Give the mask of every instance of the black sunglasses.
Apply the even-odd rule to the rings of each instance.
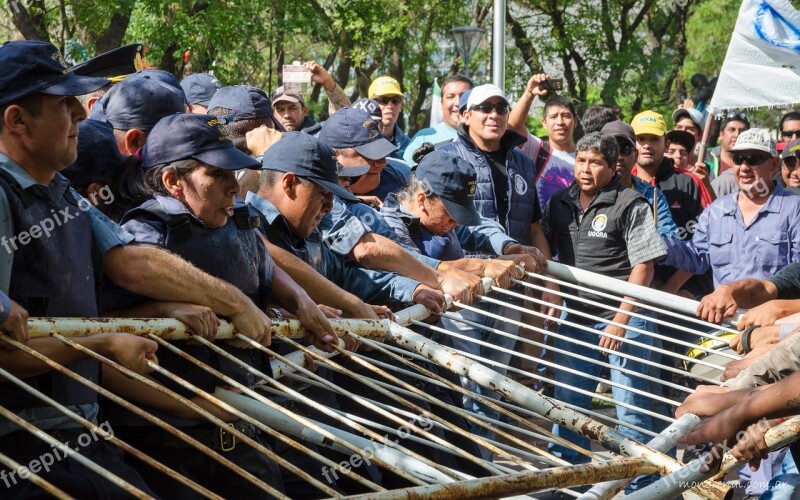
[[[762,154],[749,155],[735,154],[733,156],[733,163],[738,166],[746,162],[750,166],[757,166],[762,164],[773,157],[769,155],[762,152]]]
[[[726,124],[731,121],[741,121],[745,123],[749,128],[750,121],[748,115],[745,113],[736,111],[732,111],[727,114],[724,119],[723,123]]]
[[[390,102],[396,105],[402,104],[403,100],[403,96],[380,96],[372,98],[381,105],[385,105]]]
[[[363,175],[354,176],[350,176],[342,175],[341,174],[347,171],[349,167],[345,167],[338,162],[336,163],[337,169],[337,174],[339,178],[344,180],[350,184],[348,185],[354,185]],[[368,166],[369,165],[363,165]],[[361,167],[363,166],[358,166]]]
[[[796,137],[800,137],[800,130],[786,130],[788,131],[783,131],[781,132],[781,136],[785,138],[793,137],[798,138]]]
[[[635,149],[632,145],[626,142],[627,143],[622,143],[618,142],[618,146],[619,152],[620,155],[625,156],[629,155],[633,153]]]
[[[783,165],[789,170],[793,170],[797,167],[798,161],[798,157],[796,156],[790,156],[783,159]]]
[[[508,104],[504,102],[498,102],[494,104],[488,103],[477,104],[468,108],[472,111],[478,111],[482,113],[489,114],[493,109],[500,115],[504,115],[508,113],[510,108]]]

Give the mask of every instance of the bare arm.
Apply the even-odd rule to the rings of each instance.
[[[395,242],[383,236],[371,232],[363,235],[352,251],[353,258],[361,265],[370,269],[378,269],[396,273],[419,282],[434,289],[438,289],[450,295],[456,300],[470,303],[472,291],[463,280],[431,267],[421,262]],[[479,279],[472,287],[477,287],[480,283]]]
[[[111,249],[103,255],[103,267],[106,274],[114,283],[135,293],[155,299],[190,303],[208,307],[217,314],[229,318],[241,333],[268,346],[271,338],[271,323],[268,317],[245,295],[235,287],[196,268],[181,258],[162,249],[143,245],[131,245]]]
[[[306,290],[313,301],[319,304],[324,304],[342,310],[345,317],[350,317],[372,319],[378,319],[373,309],[351,293],[340,288],[320,274],[308,264],[289,252],[266,241],[267,247],[271,256],[278,266],[284,270],[299,286]]]
[[[133,370],[143,374],[150,371],[145,362],[146,360],[157,361],[155,354],[158,345],[150,339],[122,333],[108,333],[84,337],[72,338],[76,343],[102,355],[108,357]],[[5,350],[0,350],[0,366],[19,378],[26,378],[35,376],[51,371],[49,366],[26,354],[15,350]],[[86,358],[84,354],[54,338],[36,338],[28,341],[25,345],[62,365],[67,365]]]
[[[628,279],[628,283],[645,286],[649,286],[654,273],[654,265],[653,261],[648,261],[634,266]],[[620,311],[615,314],[613,321],[627,326],[631,317],[624,312],[634,312],[636,305],[626,302],[622,302],[619,306]],[[621,342],[615,338],[602,336],[599,342],[599,346],[614,350],[618,350],[620,346]],[[624,337],[626,329],[609,323],[604,330],[605,332],[620,338]],[[630,299],[630,297],[624,297]]]
[[[719,287],[712,293],[702,298],[696,312],[697,316],[707,321],[715,323],[721,322],[723,318],[733,316],[738,308],[747,308],[763,304],[776,298],[778,291],[776,286],[769,280],[744,279]]]
[[[545,96],[548,92],[541,84],[549,77],[545,74],[536,74],[531,77],[528,82],[525,90],[509,114],[508,127],[527,138],[528,132],[526,124],[530,109],[536,96]]]

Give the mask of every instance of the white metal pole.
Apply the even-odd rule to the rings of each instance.
[[[492,59],[492,83],[502,89],[504,89],[505,68],[505,24],[506,0],[494,0],[493,11]]]

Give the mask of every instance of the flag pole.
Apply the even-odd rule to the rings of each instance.
[[[713,113],[709,111],[704,128],[700,146],[697,158],[697,163],[704,163],[705,157],[707,150],[707,146],[709,139],[710,134],[713,123],[714,117]]]

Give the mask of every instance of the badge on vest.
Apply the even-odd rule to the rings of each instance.
[[[514,183],[514,189],[518,195],[525,195],[528,190],[528,185],[524,178],[519,174],[515,174]]]
[[[602,231],[606,228],[607,222],[607,216],[604,214],[598,214],[592,221],[591,226],[593,230],[588,232],[588,236],[592,237],[607,238],[607,233]]]

